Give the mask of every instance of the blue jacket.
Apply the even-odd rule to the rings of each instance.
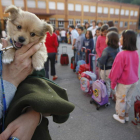
[[[86,49],[90,49],[91,51],[91,53],[94,48],[94,43],[93,38],[91,39],[86,39],[85,37],[83,44],[84,47],[86,47]]]

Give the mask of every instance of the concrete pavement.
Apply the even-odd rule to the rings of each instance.
[[[75,73],[70,69],[70,65],[68,66],[61,66],[59,62],[57,65],[56,63],[56,69],[58,77],[59,78],[55,81],[61,86],[67,89],[68,96],[70,101],[71,102],[75,105],[75,109],[71,114],[69,119],[66,123],[62,124],[57,124],[52,121],[52,117],[49,117],[50,125],[49,123],[49,128],[52,139],[53,140],[140,140],[140,129],[139,129],[130,122],[125,124],[122,124],[114,120],[112,116],[115,112],[115,104],[112,100],[110,106],[106,108],[102,107],[98,112],[96,109],[96,107],[93,103],[91,106],[90,102],[89,104],[91,97],[83,93],[80,88],[80,84]],[[59,48],[59,54],[61,54],[62,50],[62,46],[68,46],[68,51],[69,57],[70,59],[73,55],[73,51],[71,50],[71,46],[66,44],[61,44]],[[134,120],[133,103],[132,101],[132,107],[130,113],[130,120]],[[140,94],[137,90],[134,93],[134,95]],[[138,44],[140,47],[140,39],[139,37]]]

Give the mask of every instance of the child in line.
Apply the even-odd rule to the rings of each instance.
[[[106,41],[106,37],[107,31],[109,27],[107,24],[104,24],[101,28],[101,36],[99,36],[97,40],[96,47],[97,57],[101,57],[103,51],[107,46]]]
[[[76,40],[76,42],[74,46],[76,50],[76,52],[75,56],[76,54],[75,58],[76,57],[75,59],[76,65],[78,61],[82,59],[81,50],[83,46],[83,44],[84,38],[82,34],[83,34],[83,30],[84,30],[82,26],[80,26],[77,28],[79,36],[78,37]]]
[[[90,30],[87,30],[85,36],[84,42],[83,43],[83,47],[85,47],[85,52],[85,53],[89,53],[92,52],[92,51],[94,47],[94,43],[92,33]],[[87,49],[91,50],[87,52]],[[84,50],[82,49],[81,51],[83,52]],[[88,57],[87,59],[87,64],[88,62]],[[88,55],[87,54],[87,56],[88,56]]]
[[[131,99],[134,91],[138,83],[139,77],[138,78],[139,60],[139,56],[137,50],[136,44],[137,38],[135,32],[131,30],[126,30],[125,32],[124,30],[120,39],[120,42],[123,47],[122,46],[123,51],[119,52],[114,61],[112,69],[110,73],[109,77],[111,81],[111,87],[113,90],[116,86],[116,114],[113,115],[113,118],[121,123],[125,123],[125,121],[129,121],[129,112],[131,105]]]
[[[105,48],[103,52],[101,57],[98,59],[98,63],[99,61],[101,71],[100,72],[101,79],[105,81],[106,83],[108,95],[109,97],[111,92],[110,79],[108,77],[110,73],[114,60],[119,51],[119,44],[118,46],[119,40],[119,35],[115,32],[109,32],[106,37],[106,43],[108,46],[109,47]],[[110,105],[110,102],[107,103]],[[105,72],[104,70],[105,68]]]
[[[101,34],[100,29],[101,31],[101,27],[98,27],[96,31],[95,37],[93,37],[94,43],[94,47],[95,45],[93,52],[95,55],[96,53],[96,45],[97,39]]]

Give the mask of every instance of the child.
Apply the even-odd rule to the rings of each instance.
[[[90,49],[90,52],[88,52],[88,53],[93,52],[92,51],[94,47],[94,43],[92,33],[91,31],[87,30],[86,35],[85,33],[85,38],[83,43],[83,47],[87,48],[86,49],[85,52],[87,53],[87,49]],[[87,64],[88,62],[88,57],[87,59]],[[81,51],[83,52],[83,48]]]
[[[136,42],[137,38],[135,32],[131,30],[126,30],[125,32],[124,30],[120,39],[120,42],[123,47],[122,46],[123,51],[119,52],[115,59],[112,69],[110,73],[109,77],[111,81],[111,88],[113,89],[116,87],[116,114],[113,115],[113,118],[121,123],[125,123],[125,121],[129,121],[129,110],[131,106],[131,100],[132,96],[137,84],[139,79],[138,75],[139,61],[139,56],[137,51]],[[117,85],[117,87],[115,86]]]
[[[103,51],[107,46],[106,41],[106,37],[107,31],[109,26],[106,24],[102,26],[101,29],[101,36],[99,36],[97,40],[96,47],[97,57],[101,57]]]
[[[110,79],[108,77],[112,67],[114,60],[116,56],[119,51],[119,44],[118,46],[119,40],[119,35],[115,32],[109,32],[106,37],[106,43],[108,46],[109,47],[105,48],[103,52],[101,57],[98,59],[98,63],[99,61],[101,71],[100,72],[101,79],[105,81],[106,83],[107,88],[108,96],[110,96],[111,90],[110,83]],[[107,103],[110,105],[110,102]],[[105,72],[104,70],[105,68]]]
[[[93,53],[96,54],[96,44],[98,36],[102,35],[101,34],[100,32],[101,28],[99,26],[96,31],[95,37],[93,37],[94,43],[95,49],[94,47]]]
[[[83,34],[83,27],[80,26],[77,28],[79,36],[78,37],[76,40],[76,42],[74,46],[76,50],[75,58],[76,56],[75,61],[77,65],[77,61],[82,59],[81,56],[82,58],[81,54],[81,50],[83,46],[83,44],[84,38],[82,34]]]

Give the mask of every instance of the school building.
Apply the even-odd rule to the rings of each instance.
[[[34,13],[41,19],[45,19],[45,20],[50,22],[54,27],[59,28],[67,28],[69,24],[70,25],[74,25],[78,24],[82,25],[86,22],[92,23],[93,20],[96,20],[97,22],[101,21],[105,23],[110,20],[114,21],[115,25],[119,30],[132,29],[136,31],[138,29],[139,15],[140,11],[140,7],[136,5],[125,4],[121,3],[105,1],[97,0],[0,0],[0,18],[1,28],[4,29],[5,27],[5,23],[8,16],[8,14],[4,14],[4,10],[6,6],[13,4],[17,6],[22,8],[24,10]]]

